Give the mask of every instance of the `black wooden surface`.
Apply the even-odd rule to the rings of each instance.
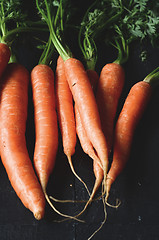
[[[109,201],[114,205],[117,198],[121,200],[121,204],[118,210],[107,206],[107,221],[101,230],[95,235],[94,240],[159,240],[159,138],[159,87],[156,87],[146,110],[136,130],[128,164],[122,173],[117,179],[112,187]],[[24,207],[11,186],[2,163],[0,161],[0,240],[64,240],[85,240],[99,227],[104,218],[102,200],[93,202],[85,213],[80,217],[86,221],[82,223],[72,221],[56,222],[63,219],[54,212],[47,203],[46,208],[45,218],[40,221],[35,220],[31,212]],[[61,139],[59,135],[59,148],[55,167],[48,184],[48,194],[60,199],[72,199],[79,200],[88,198],[87,193],[82,184],[73,176],[62,148]],[[126,76],[125,85],[120,101],[118,111],[119,112],[122,106],[124,100],[131,86],[136,82],[141,80],[150,72],[159,65],[159,49],[153,49],[149,43],[144,46],[138,44],[131,47],[130,56],[129,61],[124,66]],[[86,182],[91,191],[94,181],[94,176],[92,170],[92,162],[90,158],[83,153],[77,141],[76,152],[73,157],[73,161],[75,168],[78,173]],[[26,133],[27,145],[31,160],[33,159],[34,143],[34,124],[33,107],[31,89],[29,90],[28,119]],[[97,66],[98,73],[106,63],[113,61],[115,56],[113,49],[101,44]],[[33,57],[33,51],[27,46],[23,46],[19,54],[20,61],[30,70],[36,63],[36,50]],[[73,215],[82,209],[84,203],[69,203],[59,204],[55,204],[59,210],[67,214]],[[148,55],[147,59],[144,63],[139,58],[142,48],[146,50]]]

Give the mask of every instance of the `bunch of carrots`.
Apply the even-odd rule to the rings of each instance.
[[[54,2],[47,0],[42,1],[36,0],[36,6],[41,18],[42,27],[39,28],[38,23],[22,25],[22,13],[10,14],[10,20],[14,18],[16,29],[8,29],[2,14],[0,53],[0,88],[1,92],[0,107],[0,155],[12,186],[26,208],[30,210],[38,220],[44,217],[46,200],[55,211],[64,217],[76,219],[82,214],[93,199],[98,188],[102,185],[102,196],[104,204],[108,204],[108,199],[111,187],[113,183],[124,168],[129,158],[134,133],[152,94],[153,86],[159,82],[159,66],[141,81],[137,82],[130,90],[120,113],[115,122],[119,100],[125,83],[125,77],[123,65],[129,58],[129,44],[138,38],[131,30],[130,25],[134,20],[134,14],[130,17],[130,12],[140,11],[136,1],[127,2],[123,1],[95,1],[87,10],[84,16],[83,21],[79,28],[78,42],[83,56],[83,62],[76,58],[66,43],[63,37],[68,26],[67,20],[69,19],[66,11],[70,6],[68,1],[61,0]],[[66,155],[72,171],[75,175],[84,185],[89,195],[89,199],[86,203],[84,209],[74,217],[57,211],[47,193],[47,185],[55,164],[58,147],[58,124],[61,131],[63,150]],[[22,32],[37,31],[45,31],[49,35],[44,47],[41,57],[30,73],[25,67],[18,63],[13,53],[13,39]],[[91,194],[87,186],[75,170],[71,158],[74,154],[77,141],[77,135],[83,150],[93,161],[93,169],[96,180]],[[34,171],[27,149],[25,136],[27,115],[29,81],[31,81],[34,107],[35,131],[35,145],[33,162],[35,167]],[[96,42],[100,34],[105,34],[105,38],[118,50],[118,57],[114,62],[105,64],[99,76],[95,70],[96,66],[98,49]],[[59,54],[55,74],[50,65],[55,51]],[[154,24],[157,30],[159,24],[159,17],[152,12],[158,21]],[[8,7],[5,1],[1,1],[5,10],[8,14]],[[144,12],[150,1],[145,1]],[[109,159],[111,153],[113,157],[111,165]],[[17,8],[21,5],[16,0]],[[108,38],[107,32],[111,33]],[[10,7],[10,11],[14,10]]]

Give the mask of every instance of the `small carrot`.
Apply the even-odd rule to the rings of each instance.
[[[65,75],[64,64],[63,60],[60,55],[57,60],[56,75],[56,79],[55,83],[56,89],[56,104],[57,110],[60,129],[61,130],[62,140],[64,151],[67,157],[70,166],[72,171],[77,178],[83,183],[88,193],[89,193],[89,191],[86,185],[82,179],[76,173],[72,163],[71,156],[75,153],[76,139],[76,132],[75,121],[73,103],[73,98]]]
[[[130,154],[131,148],[132,143],[135,130],[139,122],[148,103],[151,96],[153,84],[159,79],[159,68],[157,68],[149,74],[143,81],[138,82],[131,88],[129,93],[126,99],[121,112],[118,118],[115,129],[114,144],[114,148],[113,159],[107,178],[107,199],[109,194],[110,190],[112,184],[120,173],[121,173],[125,166],[128,160]]]
[[[64,152],[68,158],[69,160],[74,153],[75,153],[76,139],[75,121],[74,117],[73,102],[73,98],[66,79],[64,68],[64,64],[62,59],[59,55],[57,62],[55,79],[56,95],[56,104],[60,128],[63,140],[62,142],[63,144]]]
[[[125,76],[124,71],[121,65],[117,63],[113,62],[115,63],[110,63],[105,65],[102,70],[99,79],[96,96],[96,99],[98,107],[101,120],[102,128],[104,134],[106,138],[108,147],[108,151],[110,154],[112,147],[113,143],[114,127],[114,123],[119,100],[124,84]]]
[[[36,219],[41,219],[44,215],[45,203],[45,199],[40,185],[37,179],[32,166],[27,149],[25,135],[27,114],[28,94],[29,73],[22,65],[14,63],[10,63],[7,67],[3,76],[1,80],[1,94],[0,117],[1,121],[0,136],[0,143],[1,155],[2,161],[7,173],[12,186],[26,208],[30,209],[33,213]]]

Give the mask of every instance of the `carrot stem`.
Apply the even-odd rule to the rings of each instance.
[[[159,84],[159,67],[156,68],[150,73],[145,77],[143,81],[147,82],[148,83],[152,86],[154,87],[155,86]]]

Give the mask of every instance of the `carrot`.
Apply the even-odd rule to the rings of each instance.
[[[101,72],[99,79],[96,96],[96,99],[99,111],[102,127],[103,132],[106,138],[108,147],[108,151],[110,154],[112,147],[113,143],[114,125],[115,118],[119,100],[124,84],[125,76],[124,71],[121,65],[117,63],[109,63],[104,66]]]
[[[7,66],[8,63],[11,55],[10,49],[7,44],[3,43],[0,43],[0,76],[2,76],[2,74]]]
[[[152,89],[151,84],[145,81],[141,81],[137,83],[131,88],[131,89],[125,101],[124,105],[117,121],[115,129],[114,144],[114,148],[113,159],[110,170],[109,170],[107,178],[107,198],[108,198],[110,190],[112,184],[120,173],[121,173],[125,166],[128,160],[130,154],[134,133],[138,123],[139,122],[148,103],[151,95]]]
[[[0,143],[1,155],[2,161],[7,173],[12,186],[26,208],[30,209],[33,213],[36,219],[40,219],[44,216],[45,200],[41,187],[37,179],[32,166],[27,149],[25,135],[27,114],[28,94],[29,73],[22,65],[14,63],[10,63],[7,67],[3,76],[1,80],[1,94],[0,117],[1,121],[0,136]]]
[[[60,55],[57,60],[56,75],[56,79],[55,83],[56,89],[56,104],[57,110],[60,129],[61,130],[62,140],[64,151],[66,155],[72,171],[77,178],[83,183],[88,193],[89,193],[89,191],[86,185],[83,180],[79,177],[75,171],[72,163],[71,156],[75,153],[76,139],[76,131],[74,114],[73,103],[72,93],[71,92],[65,75],[64,64],[62,59]]]
[[[48,66],[44,64],[38,64],[32,69],[31,74],[31,80],[33,96],[34,108],[35,130],[36,135],[34,155],[34,163],[35,169],[39,178],[44,193],[46,193],[46,189],[49,177],[52,171],[55,164],[56,155],[58,147],[58,137],[57,116],[55,106],[54,82],[54,75],[52,69]]]

